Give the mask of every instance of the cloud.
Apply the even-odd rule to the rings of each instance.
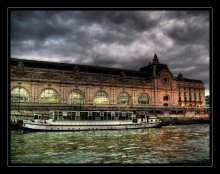
[[[65,62],[90,65],[102,66],[137,70],[152,61],[154,53],[157,52],[160,62],[168,65],[175,76],[181,71],[185,77],[190,78],[200,79],[204,81],[207,89],[209,88],[209,21],[209,11],[195,11],[191,10],[187,11],[149,11],[145,10],[141,11],[106,11],[102,10],[98,11],[78,11],[74,10],[70,11],[52,11],[36,11],[12,10],[10,19],[11,49],[11,57],[48,61]]]

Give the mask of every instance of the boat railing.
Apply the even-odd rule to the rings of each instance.
[[[127,120],[121,121],[117,120],[117,121],[112,120],[110,121],[92,121],[94,122],[86,121],[57,121],[53,122],[47,121],[47,123],[55,125],[64,125],[62,124],[69,125],[90,125],[92,122],[92,125],[118,125],[129,124],[133,122],[131,120]]]

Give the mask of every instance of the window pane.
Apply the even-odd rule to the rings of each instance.
[[[129,104],[130,102],[130,98],[128,94],[126,93],[121,93],[118,98],[118,104]]]
[[[69,103],[74,104],[84,104],[84,98],[81,91],[72,91],[69,97]]]
[[[11,102],[28,102],[29,98],[29,94],[28,94],[27,90],[21,87],[18,87],[14,88],[11,92]]]
[[[94,100],[94,104],[109,104],[109,99],[107,94],[103,91],[99,91],[99,93],[98,91]]]
[[[58,103],[58,95],[55,90],[51,89],[47,89],[43,90],[43,91],[40,96],[40,103]]]
[[[139,104],[149,104],[149,99],[148,95],[144,94],[142,94],[139,98]]]

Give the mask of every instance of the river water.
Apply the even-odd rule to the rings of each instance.
[[[63,132],[38,132],[24,133],[20,130],[11,131],[9,149],[9,157],[11,165],[18,164],[20,165],[29,164],[35,165],[46,164],[54,165],[59,164],[69,164],[74,165],[81,164],[92,165],[96,164],[105,165],[114,164],[118,165],[122,164],[129,165],[161,165],[208,165],[210,158],[210,145],[209,124],[195,124],[193,125],[183,125],[165,126],[161,128],[142,129],[130,130],[117,130],[95,131]]]

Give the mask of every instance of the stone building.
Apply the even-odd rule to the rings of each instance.
[[[120,69],[102,67],[60,63],[27,60],[11,58],[10,78],[11,98],[11,110],[30,110],[71,109],[126,109],[142,109],[146,110],[151,108],[168,107],[197,107],[200,105],[205,105],[205,89],[204,84],[201,80],[197,80],[186,78],[180,73],[176,78],[169,69],[167,65],[159,62],[156,54],[155,54],[152,62],[146,66],[142,67],[139,71]]]

